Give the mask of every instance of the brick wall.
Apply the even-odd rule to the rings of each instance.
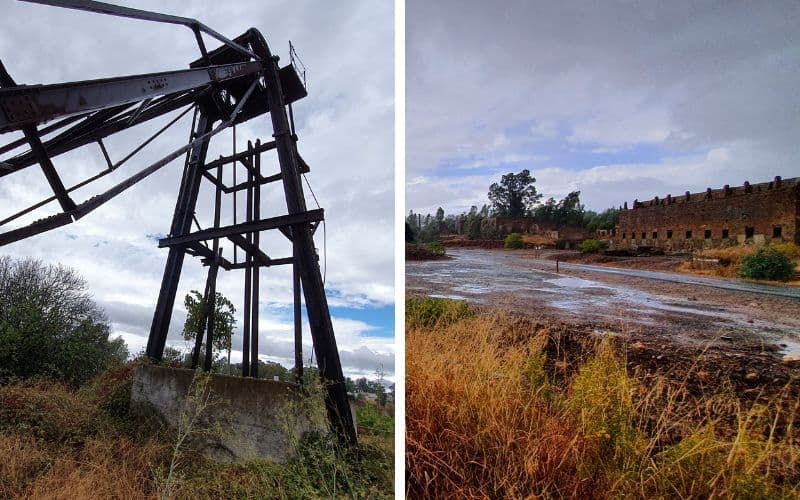
[[[668,251],[685,251],[704,248],[736,245],[745,243],[794,242],[800,244],[800,178],[784,179],[777,177],[771,182],[730,187],[691,194],[687,192],[682,195],[657,198],[643,202],[635,201],[632,207],[622,211],[615,234],[611,240],[611,247],[617,249],[634,249],[641,246],[661,248]]]

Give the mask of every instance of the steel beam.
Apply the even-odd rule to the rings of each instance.
[[[297,262],[300,268],[302,287],[319,370],[326,387],[326,405],[329,418],[335,431],[342,441],[349,445],[356,445],[357,439],[348,400],[338,351],[312,235],[308,224],[297,224],[292,226],[293,241],[297,244]],[[283,99],[277,59],[272,56],[265,41],[261,38],[262,59],[267,62],[264,74],[268,101],[287,204],[289,214],[302,214],[307,212],[300,179],[297,153],[290,129]]]
[[[245,62],[207,67],[67,83],[44,85],[27,85],[0,89],[0,133],[20,129],[26,125],[34,124],[62,116],[103,109],[113,106],[135,103],[145,99],[199,88],[214,82],[220,82],[258,73],[262,70],[262,62]]]
[[[176,293],[180,278],[182,265],[185,255],[185,247],[176,246],[170,248],[149,337],[146,352],[151,359],[159,362],[162,358],[167,336]],[[185,234],[190,230],[196,203],[209,142],[207,138],[198,143],[192,148],[174,212],[171,233]],[[211,132],[213,123],[202,109],[196,127],[196,135],[201,136]]]
[[[232,235],[276,229],[283,227],[299,225],[303,226],[324,219],[324,209],[316,209],[314,210],[301,212],[288,215],[280,216],[216,228],[210,228],[190,233],[159,239],[159,248],[171,247],[218,238],[228,237]]]
[[[209,35],[242,54],[258,59],[258,56],[246,48],[229,39],[195,19],[158,13],[91,0],[22,0],[28,2],[104,14],[141,20],[181,25],[186,26],[193,30],[197,30]]]

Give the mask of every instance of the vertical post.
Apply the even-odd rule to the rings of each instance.
[[[237,221],[237,197],[238,191],[234,189],[233,194],[233,224],[236,225]],[[232,186],[237,186],[237,161],[233,161],[232,169],[233,181]],[[232,127],[233,143],[233,155],[236,155],[236,127],[235,123]],[[233,246],[234,256],[234,264],[238,263],[237,262],[237,246],[235,245]]]
[[[216,281],[221,251],[217,251],[214,255],[210,270],[213,276],[210,286],[209,293],[209,297],[206,302],[207,306],[207,325],[206,348],[204,366],[204,371],[211,371],[213,359],[213,341],[215,325],[216,310]]]
[[[149,358],[155,361],[161,361],[171,319],[171,315],[180,278],[185,252],[185,246],[172,246],[169,250],[161,286],[147,345],[146,352]],[[173,236],[186,234],[190,231],[209,142],[207,138],[193,147],[190,152],[174,213],[170,233]],[[195,137],[211,131],[213,127],[213,122],[202,109],[196,125]]]
[[[258,259],[253,258],[252,283],[252,300],[251,304],[252,310],[251,328],[252,336],[250,345],[251,351],[251,376],[258,379],[258,349],[259,327],[259,291],[260,293],[259,283],[260,271]],[[253,189],[253,220],[257,221],[260,220],[260,196],[261,186],[260,179],[261,175],[260,168],[260,153],[256,152],[254,156],[251,160],[254,172],[253,175],[254,184]],[[257,231],[253,233],[253,244],[257,250],[260,242],[260,233]],[[260,145],[260,140],[256,141],[256,150]]]
[[[325,383],[326,391],[326,405],[329,419],[341,441],[349,445],[356,445],[357,439],[349,404],[340,360],[310,226],[306,224],[297,224],[292,227],[293,241],[297,241],[301,281],[320,374]],[[307,211],[303,194],[297,162],[294,140],[290,132],[278,71],[277,58],[272,55],[262,38],[265,66],[264,76],[266,90],[288,211],[291,215]]]
[[[244,315],[243,338],[243,353],[242,376],[250,376],[250,356],[251,320],[251,309],[252,289],[251,284],[252,270],[251,266],[253,259],[249,251],[246,251],[244,256],[245,265]],[[252,176],[248,167],[246,173],[247,183],[245,221],[250,222],[252,218]],[[248,140],[248,153],[252,154],[252,145]],[[249,232],[246,236],[247,242],[252,241]]]
[[[204,371],[210,371],[212,367],[213,357],[213,343],[215,330],[216,306],[216,280],[218,272],[220,258],[222,253],[219,247],[219,238],[213,239],[213,260],[210,265],[211,265],[210,273],[213,274],[213,279],[210,284],[208,296],[206,300],[207,310],[207,324],[206,353],[204,367]],[[214,219],[213,224],[214,228],[220,228],[221,208],[222,165],[217,166],[215,190],[215,200]]]
[[[199,362],[199,356],[203,337],[206,327],[206,322],[208,317],[207,313],[208,309],[208,301],[210,286],[212,279],[212,267],[209,267],[204,293],[201,304],[204,313],[201,319],[196,332],[195,344],[192,353],[191,368],[196,369]]]
[[[298,384],[303,384],[303,360],[302,337],[301,297],[301,284],[298,260],[298,251],[297,244],[293,239],[293,260],[292,264],[293,272],[294,329],[295,357],[295,377]]]

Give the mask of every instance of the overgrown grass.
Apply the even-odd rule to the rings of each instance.
[[[407,493],[410,498],[494,498],[557,497],[597,498],[620,497],[666,498],[713,497],[772,498],[800,496],[800,445],[795,424],[800,402],[785,395],[759,405],[745,403],[724,388],[703,396],[688,396],[680,380],[632,377],[611,339],[599,340],[592,352],[579,355],[561,351],[557,360],[548,360],[544,349],[552,340],[547,329],[519,332],[520,322],[501,314],[440,316],[434,323],[418,315],[431,307],[407,306],[406,359]],[[564,366],[579,366],[568,375]]]
[[[177,447],[175,431],[163,428],[151,421],[136,420],[128,410],[132,366],[114,368],[78,392],[55,382],[42,381],[0,387],[0,498],[362,498],[393,498],[393,437],[382,430],[362,429],[358,452],[342,449],[336,439],[329,435],[298,436],[292,457],[285,465],[256,459],[243,463],[219,463],[204,458],[188,439]]]

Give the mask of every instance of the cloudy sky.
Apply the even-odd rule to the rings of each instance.
[[[307,1],[167,2],[130,0],[118,4],[195,18],[232,39],[252,26],[260,30],[282,62],[288,63],[288,40],[292,41],[307,69],[309,96],[294,105],[300,153],[312,168],[308,178],[326,215],[326,230],[317,232],[316,243],[324,259],[326,287],[345,373],[352,377],[374,375],[381,366],[391,379],[394,371],[393,324],[393,229],[394,197],[393,174],[393,6],[391,1]],[[30,256],[74,267],[85,277],[98,303],[106,309],[115,333],[123,336],[133,353],[145,345],[167,253],[157,247],[157,239],[169,230],[183,161],[177,160],[77,223],[1,248],[0,253],[17,257]],[[200,55],[190,29],[6,0],[0,0],[0,58],[18,84],[53,83],[185,68]],[[290,266],[261,270],[260,347],[262,358],[293,365]],[[187,142],[191,113],[134,159],[97,185],[72,193],[78,202],[114,184]],[[32,167],[23,172],[0,178],[0,219],[51,194],[39,168]],[[55,165],[68,186],[103,169],[105,164],[96,144],[56,158]],[[203,289],[206,271],[195,258],[186,259],[167,344],[184,347],[180,334],[185,315],[181,298],[191,289]],[[105,141],[112,159],[118,160],[175,114]],[[271,140],[272,129],[267,115],[237,128],[238,151],[251,139]],[[262,191],[262,217],[287,213],[279,182]],[[242,308],[242,272],[220,273],[219,290]],[[273,257],[289,256],[292,248],[279,236],[262,237],[262,247]],[[212,190],[205,185],[196,212],[204,228],[211,223]],[[232,152],[232,134],[225,132],[212,138],[209,158]],[[269,173],[279,170],[276,156],[264,156],[261,167]],[[28,223],[57,209],[52,205],[23,220]],[[241,359],[241,335],[234,339],[233,359]],[[312,353],[307,327],[304,349],[306,360]],[[223,211],[223,224],[232,223],[232,210]],[[6,133],[0,139],[3,144],[18,136]],[[316,207],[309,191],[305,193],[310,208]],[[233,250],[223,243],[228,259]],[[219,44],[207,38],[209,48]]]
[[[578,188],[588,209],[600,210],[638,199],[772,179],[776,175],[800,177],[800,3],[793,1],[752,2],[708,1],[643,2],[445,1],[406,0],[407,143],[406,208],[427,213],[442,205],[451,214],[487,202],[488,185],[504,173],[530,169],[540,192],[558,198]]]

